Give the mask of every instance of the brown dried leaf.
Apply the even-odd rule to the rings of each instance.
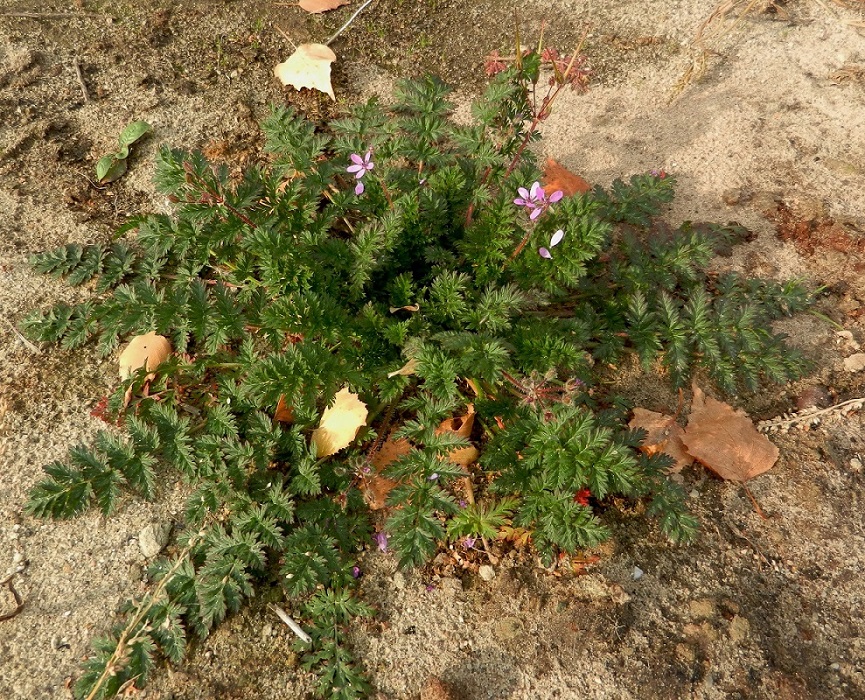
[[[170,356],[172,350],[168,339],[153,332],[133,337],[119,357],[119,371],[121,379],[125,379],[141,367],[146,367],[147,371],[152,371],[161,363]]]
[[[301,44],[286,61],[277,65],[273,71],[284,85],[290,85],[299,90],[306,88],[316,89],[326,93],[335,101],[335,97],[331,83],[331,63],[337,59],[335,54],[328,46],[321,44]]]
[[[758,432],[752,422],[743,411],[735,410],[727,404],[705,396],[704,392],[694,383],[693,388],[694,397],[688,425],[682,439],[684,444],[691,455],[723,479],[743,482],[770,469],[777,461],[779,450],[766,436]]]
[[[300,8],[310,13],[323,13],[332,10],[349,3],[349,0],[299,0],[298,5]]]
[[[448,432],[452,432],[461,437],[468,439],[471,434],[473,426],[475,414],[475,410],[473,404],[468,404],[466,415],[445,420],[438,427],[435,432],[438,435]],[[469,446],[452,450],[448,455],[449,460],[465,468],[477,460],[479,456],[479,451],[473,446]]]
[[[378,510],[385,507],[388,494],[399,482],[381,475],[385,468],[398,459],[411,451],[412,445],[405,439],[394,440],[389,437],[374,456],[371,461],[374,470],[372,474],[365,476],[361,484],[361,490],[367,503],[372,510]]]
[[[350,392],[346,387],[336,394],[334,404],[323,411],[319,426],[313,433],[312,440],[316,447],[316,453],[319,458],[330,456],[345,448],[353,442],[360,427],[366,424],[367,408],[365,404],[359,400],[358,395]]]
[[[639,450],[650,456],[660,452],[668,454],[675,460],[675,464],[669,469],[670,473],[680,472],[683,467],[693,463],[693,458],[687,451],[682,441],[683,429],[676,421],[674,417],[640,408],[634,408],[633,417],[628,426],[632,428],[642,428],[648,433]]]
[[[543,180],[544,190],[549,194],[561,189],[565,196],[571,196],[578,193],[583,193],[590,190],[591,186],[586,180],[570,171],[553,159],[548,157],[544,167]]]
[[[274,417],[276,421],[287,423],[293,423],[295,418],[293,407],[286,405],[285,396],[281,395],[278,400],[277,406],[275,410]]]

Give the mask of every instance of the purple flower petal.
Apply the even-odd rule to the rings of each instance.
[[[362,165],[351,165],[346,168],[346,172],[352,173],[363,172],[364,170],[364,166]]]
[[[547,259],[552,259],[552,255],[546,247],[540,247],[538,250],[539,255],[544,258]]]
[[[361,569],[357,566],[353,566],[351,571],[352,577],[356,579],[360,577],[361,573]]]
[[[426,478],[430,481],[434,481],[438,479],[439,478],[439,474],[438,473],[434,473],[429,476]]]
[[[530,195],[533,200],[539,200],[543,201],[545,194],[539,182],[535,181],[531,187]]]
[[[513,203],[519,206],[529,206],[530,204],[525,199],[521,198],[514,198]]]
[[[563,191],[559,190],[550,195],[549,200],[547,200],[551,203],[554,203],[560,200],[564,195]]]
[[[364,191],[365,187],[362,181],[358,181],[358,182],[355,188],[355,194],[357,195],[361,195]]]
[[[362,167],[364,162],[363,158],[358,154],[353,153],[350,156],[351,161],[357,165]]]
[[[523,187],[519,187],[518,189],[518,193],[524,200],[528,200],[530,198],[530,194],[528,190],[527,189]]]
[[[378,532],[375,537],[378,547],[382,552],[386,552],[388,548],[388,535],[383,532]]]
[[[530,215],[530,219],[533,220],[537,218],[543,212],[543,208],[534,208]]]
[[[550,243],[550,247],[554,247],[560,243],[564,236],[564,230],[560,229],[554,233],[551,239]]]
[[[375,166],[374,162],[370,162],[366,163],[366,169],[367,171],[371,171],[374,167]]]

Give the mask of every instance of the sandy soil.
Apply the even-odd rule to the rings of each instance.
[[[271,102],[291,102],[317,120],[368,94],[387,95],[394,78],[434,69],[456,84],[462,105],[482,83],[481,57],[492,48],[508,54],[513,29],[511,2],[379,0],[335,45],[337,106],[317,94],[284,92],[270,72],[289,50],[277,26],[297,41],[325,39],[349,13],[307,19],[295,8],[260,2],[2,0],[0,12],[69,13],[39,18],[0,16],[0,457],[0,580],[17,570],[12,582],[26,603],[21,614],[0,622],[0,698],[36,700],[72,697],[67,688],[93,636],[107,630],[120,603],[144,588],[141,529],[178,520],[183,500],[181,485],[167,481],[154,504],[127,500],[112,519],[91,514],[70,522],[43,522],[23,515],[22,504],[45,463],[62,458],[70,444],[88,441],[100,426],[89,410],[116,382],[115,365],[90,351],[28,350],[9,328],[29,310],[86,294],[30,273],[26,255],[64,243],[104,240],[133,212],[164,207],[149,181],[158,143],[197,148],[238,165],[255,157],[260,142],[256,125]],[[437,697],[429,679],[440,678],[455,698],[728,698],[793,699],[865,698],[865,538],[862,460],[865,444],[862,412],[830,411],[816,428],[772,434],[782,453],[774,469],[749,484],[767,519],[760,518],[742,488],[690,468],[682,475],[703,534],[692,547],[670,547],[637,512],[609,513],[615,540],[582,576],[557,576],[507,558],[488,582],[471,570],[397,572],[392,558],[372,552],[363,559],[365,596],[380,610],[376,621],[356,630],[355,638],[380,699]],[[755,239],[716,264],[767,276],[802,277],[826,288],[817,315],[794,319],[784,327],[817,364],[809,380],[731,400],[762,420],[815,400],[824,406],[865,393],[865,381],[842,364],[865,340],[865,105],[865,8],[859,0],[789,0],[734,24],[735,11],[704,30],[709,56],[706,74],[671,101],[674,88],[698,52],[690,43],[713,11],[713,3],[694,0],[530,1],[519,3],[522,35],[534,39],[545,16],[549,43],[567,50],[590,22],[587,49],[597,72],[589,95],[566,94],[545,126],[544,152],[596,183],[663,166],[681,182],[669,220],[736,220],[755,232]],[[289,633],[260,601],[225,623],[180,669],[164,669],[140,698],[292,698],[306,695],[310,681],[296,666]],[[127,177],[101,190],[89,181],[96,158],[112,149],[122,127],[134,119],[147,119],[156,130],[136,151]],[[640,405],[655,410],[675,407],[675,398],[660,379],[623,372],[619,389]],[[15,607],[10,590],[0,588],[0,616]]]

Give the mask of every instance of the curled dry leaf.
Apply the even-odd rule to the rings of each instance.
[[[319,426],[313,433],[312,440],[316,448],[317,457],[321,458],[335,454],[349,445],[353,442],[360,427],[366,424],[367,408],[365,404],[359,400],[358,395],[351,392],[347,388],[343,388],[336,395],[334,403],[323,412]]]
[[[172,351],[170,343],[165,337],[153,332],[133,337],[119,357],[119,371],[121,379],[126,379],[137,370],[143,367],[148,371],[152,371],[161,363],[170,356]]]
[[[316,89],[325,93],[335,100],[335,97],[331,83],[331,64],[337,58],[334,52],[327,46],[323,44],[301,44],[286,61],[277,65],[274,70],[275,75],[279,78],[283,85],[290,85],[299,90],[306,88]]]
[[[411,445],[407,440],[388,438],[373,457],[371,463],[374,471],[362,479],[361,490],[367,503],[372,510],[379,510],[385,507],[388,494],[399,483],[381,474],[390,464],[411,451]]]
[[[416,373],[417,364],[417,360],[412,357],[405,365],[399,369],[392,372],[388,373],[387,377],[390,378],[400,375],[401,376],[410,376]]]
[[[466,415],[449,419],[442,422],[435,431],[438,436],[449,431],[461,437],[468,439],[472,431],[475,415],[475,410],[473,404],[468,404]],[[448,459],[456,464],[465,468],[476,461],[479,456],[479,452],[476,447],[472,446],[453,449],[448,455]]]
[[[543,174],[543,186],[546,192],[550,193],[560,190],[567,196],[586,192],[590,190],[591,186],[586,180],[570,171],[550,157],[545,164]]]
[[[689,422],[682,439],[689,453],[696,459],[723,479],[743,482],[770,469],[777,461],[779,450],[766,436],[758,432],[753,423],[743,411],[735,410],[727,404],[705,396],[704,392],[694,384],[693,389],[694,395]]]
[[[349,0],[299,0],[298,5],[300,8],[310,13],[323,13],[332,10],[349,3]]]
[[[642,428],[648,432],[639,450],[650,456],[660,452],[670,455],[676,462],[668,472],[675,473],[693,462],[693,458],[687,451],[682,441],[683,429],[676,421],[674,417],[640,408],[634,408],[633,417],[628,426],[632,428]]]
[[[274,417],[276,421],[290,424],[294,422],[295,417],[294,410],[292,406],[287,405],[284,395],[281,395],[278,400],[277,406],[275,410]]]

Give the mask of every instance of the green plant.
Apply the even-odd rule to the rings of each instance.
[[[146,134],[151,131],[151,126],[145,121],[135,121],[125,127],[118,138],[118,151],[101,157],[95,167],[96,180],[101,184],[107,184],[120,178],[127,171],[127,160],[130,155],[130,148]]]
[[[644,500],[671,539],[688,539],[696,528],[679,488],[665,477],[669,458],[639,453],[640,434],[626,429],[624,411],[599,386],[599,369],[634,354],[681,385],[695,367],[702,367],[726,390],[785,380],[800,372],[802,360],[769,329],[772,320],[810,303],[803,287],[704,272],[715,250],[737,238],[735,227],[684,227],[665,235],[651,235],[652,220],[673,196],[673,177],[647,174],[577,197],[543,192],[530,144],[559,89],[572,82],[574,61],[558,61],[548,95],[538,101],[541,55],[521,52],[518,64],[498,74],[474,110],[474,125],[453,123],[445,85],[431,78],[401,84],[397,104],[387,110],[371,100],[321,133],[286,109],[277,109],[263,125],[270,162],[251,169],[238,181],[199,154],[162,149],[155,181],[176,206],[173,214],[137,217],[119,232],[136,236],[106,245],[71,245],[33,257],[35,269],[94,287],[90,301],[31,314],[21,327],[32,338],[74,348],[93,341],[107,355],[127,336],[153,331],[169,336],[176,354],[150,373],[140,369],[111,395],[108,412],[126,431],[104,430],[91,447],[75,447],[31,492],[27,510],[37,516],[71,517],[94,504],[109,515],[124,490],[151,499],[159,472],[179,470],[191,488],[176,556],[153,565],[154,590],[130,610],[125,624],[100,642],[76,688],[77,697],[109,697],[125,685],[144,683],[158,652],[175,662],[183,656],[189,636],[201,638],[264,583],[278,581],[289,597],[302,601],[313,642],[298,642],[306,665],[320,673],[320,696],[359,698],[369,687],[345,645],[344,628],[351,618],[372,612],[353,596],[355,554],[377,528],[360,488],[383,441],[405,438],[412,446],[384,472],[394,482],[384,529],[402,565],[424,564],[446,538],[492,538],[506,525],[526,531],[543,559],[593,545],[610,535],[594,507],[614,495]],[[329,401],[347,385],[370,407],[366,425],[348,449],[319,459],[310,437]],[[476,406],[479,464],[470,471],[446,458],[470,441],[436,427],[469,404]],[[456,483],[474,479],[479,502],[461,505]],[[273,419],[279,405],[290,407],[291,423]]]

